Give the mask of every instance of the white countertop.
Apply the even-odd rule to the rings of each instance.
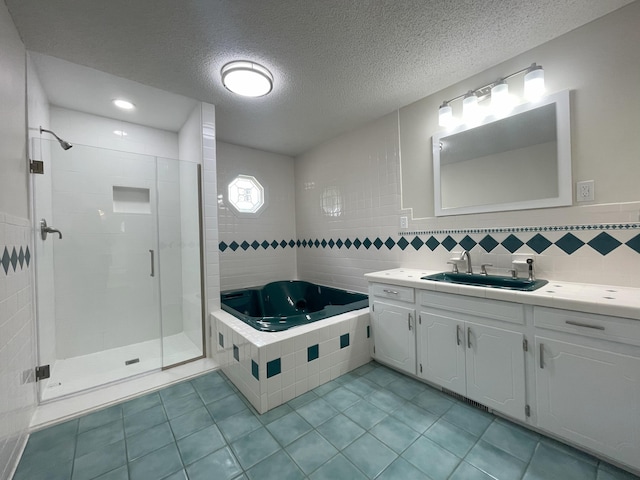
[[[435,281],[422,280],[421,277],[440,272],[436,271],[403,268],[399,268],[365,274],[365,278],[370,282],[381,282],[427,290],[514,302],[570,310],[635,319],[640,321],[640,288],[574,283],[550,280],[547,284],[535,291],[525,292],[486,287],[469,286]]]

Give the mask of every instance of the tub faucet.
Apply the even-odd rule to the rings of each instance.
[[[459,259],[462,261],[466,259],[467,265],[466,273],[469,274],[473,274],[472,266],[471,261],[470,254],[467,250],[463,250],[463,251]]]

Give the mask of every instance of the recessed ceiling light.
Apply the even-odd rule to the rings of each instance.
[[[131,110],[135,108],[134,104],[126,100],[122,99],[114,99],[113,101],[114,105],[115,105],[120,108],[126,110]]]
[[[243,96],[254,97],[259,97],[267,94],[273,89],[273,75],[264,67],[251,61],[235,61],[227,64],[222,68],[221,73],[223,85],[232,92]]]
[[[112,132],[116,135],[121,137],[128,136],[128,133],[126,131],[120,130],[115,130]]]

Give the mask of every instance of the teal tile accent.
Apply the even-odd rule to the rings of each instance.
[[[373,241],[373,245],[379,250],[384,244],[380,238],[378,237]]]
[[[339,250],[342,247],[343,243],[341,239],[339,239],[336,241],[336,245],[338,248]]]
[[[267,378],[270,378],[281,373],[281,360],[282,359],[278,358],[267,362]]]
[[[402,455],[403,458],[417,468],[434,480],[445,479],[450,475],[460,462],[460,458],[421,435]]]
[[[344,243],[345,246],[348,250],[352,245],[351,239],[347,238]]]
[[[233,347],[233,356],[236,361],[239,361],[239,348],[238,346],[234,344]]]
[[[313,473],[310,477],[311,480],[334,480],[338,479],[361,480],[365,480],[368,478],[342,455],[338,454]]]
[[[374,478],[378,475],[397,458],[397,454],[370,434],[366,433],[356,440],[350,445],[344,449],[343,453],[350,461],[370,478]]]
[[[348,347],[350,344],[350,340],[349,333],[348,333],[340,336],[340,349]]]
[[[426,246],[432,251],[434,251],[440,244],[440,243],[435,237],[431,236],[430,236],[425,243]]]
[[[478,437],[484,432],[494,419],[493,415],[472,408],[468,408],[460,404],[456,404],[449,409],[443,416],[442,418],[452,423]]]
[[[393,417],[386,417],[371,429],[369,432],[398,454],[402,452],[418,438],[420,434],[395,418]]]
[[[403,235],[398,241],[397,244],[400,249],[403,250],[409,245],[409,243]]]
[[[514,253],[515,252],[524,244],[519,238],[512,234],[511,234],[503,241],[501,243],[510,253]]]
[[[480,440],[472,449],[464,460],[484,472],[495,478],[521,478],[526,468],[526,463],[488,443]],[[550,478],[561,478],[564,480],[570,480],[566,477],[561,476],[555,477],[547,477]],[[582,480],[586,480],[588,477],[581,477]]]
[[[225,447],[197,461],[186,468],[189,480],[210,480],[214,471],[216,475],[216,480],[230,480],[241,474],[242,470],[237,460],[228,447]]]
[[[640,234],[634,237],[625,243],[628,247],[632,249],[638,253],[640,253]]]
[[[315,431],[311,431],[288,446],[286,450],[303,472],[308,475],[314,471],[328,460],[335,456],[339,452],[327,440]]]
[[[266,426],[269,431],[281,445],[286,446],[306,433],[312,430],[312,427],[299,415],[295,412],[291,412]]]
[[[115,420],[117,421],[90,430],[78,435],[75,456],[81,456],[105,446],[124,439],[124,430],[122,420]]]
[[[358,239],[360,238],[356,238],[353,243],[356,249],[359,249],[362,244],[362,242]]]
[[[253,360],[251,360],[252,376],[257,380],[259,380],[259,368],[257,363]]]
[[[479,242],[480,246],[488,253],[495,249],[499,244],[492,236],[488,235],[485,235]]]
[[[137,480],[160,479],[181,470],[183,466],[177,447],[175,443],[171,444],[161,448],[149,454],[131,462],[129,466],[130,480]]]
[[[477,243],[476,241],[472,239],[469,235],[466,235],[459,243],[459,244],[463,249],[467,250],[471,250]]]
[[[391,237],[388,237],[386,241],[384,243],[385,246],[390,250],[394,247],[396,243],[395,242]]]
[[[314,427],[316,427],[338,414],[339,412],[335,409],[327,402],[323,398],[318,398],[296,409],[297,413],[305,419],[308,423]]]
[[[451,251],[457,244],[457,243],[452,237],[448,235],[441,243],[441,244],[447,251]]]
[[[230,395],[206,405],[207,409],[215,422],[218,422],[248,408],[239,396],[235,394]]]
[[[281,450],[262,461],[247,471],[248,477],[252,480],[301,480],[305,478],[303,473],[287,454]]]
[[[415,236],[410,243],[413,248],[417,251],[418,250],[425,244],[424,241],[417,236]]]
[[[183,415],[174,418],[169,421],[172,430],[176,439],[177,440],[187,436],[214,423],[207,410],[203,405],[201,407],[191,411]]]
[[[362,399],[344,411],[343,414],[365,429],[368,430],[387,416],[387,413],[373,405],[366,400]]]
[[[477,441],[478,437],[442,419],[440,419],[429,428],[423,435],[462,459],[471,449]]]
[[[370,239],[368,237],[363,240],[362,244],[367,250],[371,247],[372,243]]]
[[[219,249],[222,253],[223,252],[228,248],[228,246],[225,242],[221,241],[220,243],[219,241]]]
[[[233,251],[235,251],[239,248],[239,244],[236,242],[234,241],[229,244],[229,248]]]
[[[604,256],[620,246],[622,243],[607,233],[606,232],[602,232],[587,243],[589,246]]]
[[[225,446],[226,442],[220,431],[216,425],[210,425],[204,429],[178,440],[177,445],[184,465],[189,465],[211,453]]]
[[[337,448],[341,450],[365,433],[365,430],[343,415],[341,414],[334,417],[317,428],[317,431]]]
[[[566,253],[570,255],[583,246],[584,242],[571,233],[567,233],[557,241],[555,243],[556,247],[557,246]]]
[[[166,422],[146,430],[140,433],[129,437],[126,442],[127,454],[129,461],[136,459],[164,446],[174,442],[173,434],[168,422]]]
[[[307,354],[308,362],[310,362],[319,358],[319,344],[316,344],[309,347],[308,347],[307,351],[308,355]]]
[[[547,239],[547,238],[540,234],[536,234],[529,240],[526,243],[529,247],[533,249],[536,253],[540,254],[552,245],[552,242]]]
[[[250,468],[254,465],[281,449],[276,441],[264,427],[262,427],[244,436],[232,443],[231,447],[240,464],[245,470]]]
[[[100,449],[79,457],[75,457],[72,476],[73,480],[89,480],[115,469],[127,463],[124,441],[120,441]]]

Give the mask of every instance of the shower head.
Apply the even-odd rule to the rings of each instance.
[[[65,150],[71,149],[73,145],[57,136],[53,131],[46,129],[45,129],[40,126],[40,133],[46,132],[52,134],[57,140],[60,144],[61,147]]]

